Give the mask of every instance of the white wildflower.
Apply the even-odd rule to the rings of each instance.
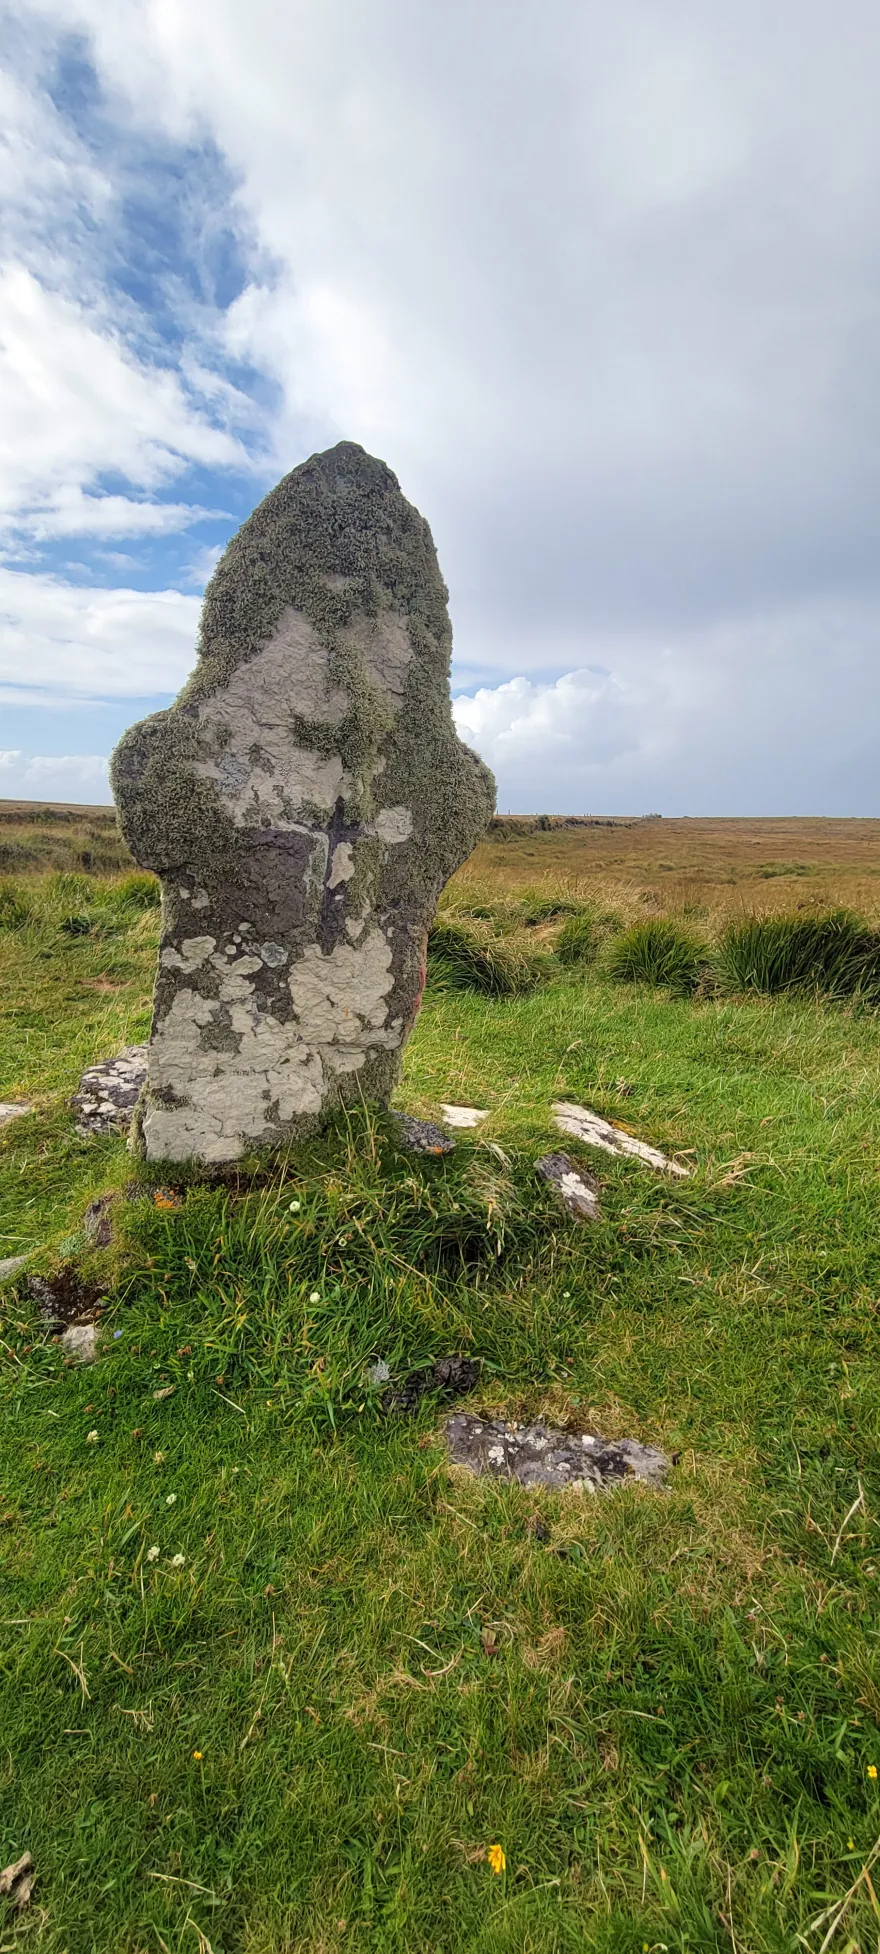
[[[86,1435],[86,1443],[91,1444],[96,1444],[99,1439],[99,1434],[97,1430],[93,1429]]]
[[[153,1563],[159,1558],[160,1550],[159,1545],[152,1545],[148,1550],[146,1556],[146,1562]]]
[[[309,1299],[310,1303],[315,1304],[319,1303],[321,1299],[320,1293],[318,1290],[311,1292]]]
[[[300,1200],[294,1200],[289,1205],[289,1212],[294,1213],[300,1211],[301,1205]]]
[[[182,1568],[185,1564],[185,1557],[181,1552],[170,1558],[170,1566],[174,1568]]]
[[[176,1501],[177,1495],[173,1491],[166,1496],[166,1506],[172,1506]]]

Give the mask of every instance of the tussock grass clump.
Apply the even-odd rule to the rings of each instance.
[[[556,943],[556,954],[560,962],[567,967],[591,964],[596,960],[600,942],[600,929],[596,918],[587,912],[567,916]]]
[[[547,973],[547,960],[534,955],[508,936],[502,937],[477,924],[445,916],[436,920],[429,931],[429,976],[437,988],[470,990],[493,996],[520,995],[535,988]]]
[[[516,906],[521,921],[530,928],[565,917],[575,917],[583,913],[585,906],[583,902],[562,894],[544,894],[528,890],[519,900]]]
[[[838,910],[816,915],[753,918],[728,925],[721,937],[714,961],[719,980],[726,989],[770,993],[812,989],[832,997],[860,995],[870,1002],[880,1002],[880,934],[848,911]]]
[[[606,964],[607,973],[618,982],[630,982],[666,987],[679,993],[692,992],[698,983],[704,963],[705,953],[699,940],[687,930],[664,918],[657,917],[634,925],[618,937],[610,947]]]
[[[145,872],[136,872],[123,877],[112,890],[112,899],[122,908],[132,911],[139,911],[161,907],[161,888],[159,880],[155,875]]]
[[[32,912],[30,902],[18,884],[9,878],[3,878],[0,882],[0,929],[14,930],[23,927],[29,920]]]

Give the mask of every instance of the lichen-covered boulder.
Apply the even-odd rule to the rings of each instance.
[[[403,496],[393,472],[354,443],[344,443],[296,468],[268,495],[230,543],[205,592],[197,666],[174,706],[133,726],[115,752],[111,775],[122,828],[136,860],[163,878],[163,926],[146,1084],[134,1121],[134,1145],[149,1158],[221,1162],[317,1128],[330,1107],[343,1101],[387,1101],[424,987],[426,934],[441,888],[486,828],[495,802],[492,775],[454,733],[449,690],[451,635],[444,587],[428,524]]]

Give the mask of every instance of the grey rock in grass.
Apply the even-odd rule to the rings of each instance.
[[[538,1160],[535,1164],[537,1173],[553,1186],[562,1204],[570,1215],[579,1220],[597,1220],[600,1212],[597,1185],[578,1169],[565,1153],[551,1153]]]
[[[554,1102],[552,1109],[556,1126],[562,1132],[609,1153],[632,1157],[676,1177],[689,1177],[691,1170],[666,1156],[659,1150],[625,1132],[592,1111],[579,1105],[565,1102]]]
[[[12,1280],[26,1265],[29,1259],[29,1254],[13,1256],[0,1260],[0,1283]]]
[[[454,1150],[455,1142],[444,1130],[432,1122],[420,1120],[406,1113],[394,1112],[392,1118],[400,1144],[405,1151],[436,1156],[447,1154]]]
[[[0,1102],[0,1127],[10,1122],[16,1118],[27,1114],[32,1111],[31,1103],[21,1102]]]
[[[147,1076],[147,1045],[126,1047],[122,1052],[87,1069],[84,1073],[71,1103],[77,1115],[76,1130],[83,1138],[127,1131]]]
[[[93,1363],[97,1356],[98,1324],[92,1323],[70,1325],[59,1338],[59,1346],[72,1361],[81,1364]]]
[[[469,1413],[456,1413],[448,1420],[445,1429],[450,1460],[478,1474],[517,1480],[527,1487],[569,1488],[597,1494],[634,1477],[653,1486],[661,1486],[671,1463],[661,1451],[630,1439],[607,1440],[593,1434],[575,1434],[547,1426],[542,1420],[526,1427]]]
[[[444,587],[429,529],[384,463],[347,441],[295,468],[265,499],[231,542],[205,592],[197,666],[175,705],[131,728],[114,754],[112,777],[121,825],[136,860],[163,878],[163,925],[147,1078],[132,1142],[147,1158],[217,1162],[316,1130],[336,1103],[388,1103],[424,986],[427,929],[443,884],[480,839],[495,806],[493,777],[454,734],[449,689],[451,634]]]
[[[445,1124],[453,1129],[468,1130],[476,1127],[489,1116],[488,1109],[481,1109],[453,1104],[443,1103],[441,1109]]]

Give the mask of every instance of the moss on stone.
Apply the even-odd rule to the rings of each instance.
[[[181,1102],[184,1152],[204,1143],[209,1161],[315,1130],[332,1105],[389,1099],[421,992],[426,929],[442,886],[475,845],[494,811],[494,784],[487,768],[457,739],[448,698],[451,637],[446,594],[428,524],[406,501],[391,470],[352,443],[344,443],[295,469],[267,496],[229,545],[205,593],[196,668],[174,707],[130,730],[114,754],[112,777],[125,835],[137,860],[163,876],[163,962],[156,987],[153,1061],[179,989],[217,1007],[202,1018],[190,1061],[212,1104],[201,1109],[197,1090]],[[317,1070],[323,1107],[282,1119],[286,1100],[267,1090],[260,1111],[240,1092],[242,1126],[236,1125],[236,1060],[240,1041],[288,1024],[292,984],[242,953],[281,940],[291,972],[320,950],[329,958],[345,943],[350,965],[378,927],[390,952],[392,992],[377,1016],[375,991],[363,1015],[364,1060],[353,1073],[336,1073],[334,1011],[344,1044],[359,1010],[356,978],[348,1001],[328,988],[329,1013],[290,1024],[291,1049]],[[247,680],[234,689],[226,720],[219,698],[240,667],[264,652],[291,611],[308,621],[327,658],[314,658],[314,639],[297,624],[288,661],[272,650],[254,681],[253,714]],[[232,1037],[222,988],[240,960],[243,972],[227,995],[251,1012],[250,1029]],[[215,939],[217,952],[199,964],[181,960],[179,938]],[[347,702],[337,723],[315,716],[326,681]],[[153,1080],[135,1119],[135,1148],[144,1149],[144,1121],[159,1102]],[[280,1069],[272,1058],[265,1076],[290,1081],[283,1049]],[[168,1120],[151,1143],[168,1145]],[[369,833],[385,809],[387,825]],[[175,1088],[182,1066],[174,1048]]]
[[[241,839],[223,805],[213,782],[194,771],[192,763],[205,755],[195,722],[174,706],[135,725],[122,738],[111,759],[111,781],[122,831],[135,859],[163,877],[183,873],[196,876],[207,890],[234,875]]]

